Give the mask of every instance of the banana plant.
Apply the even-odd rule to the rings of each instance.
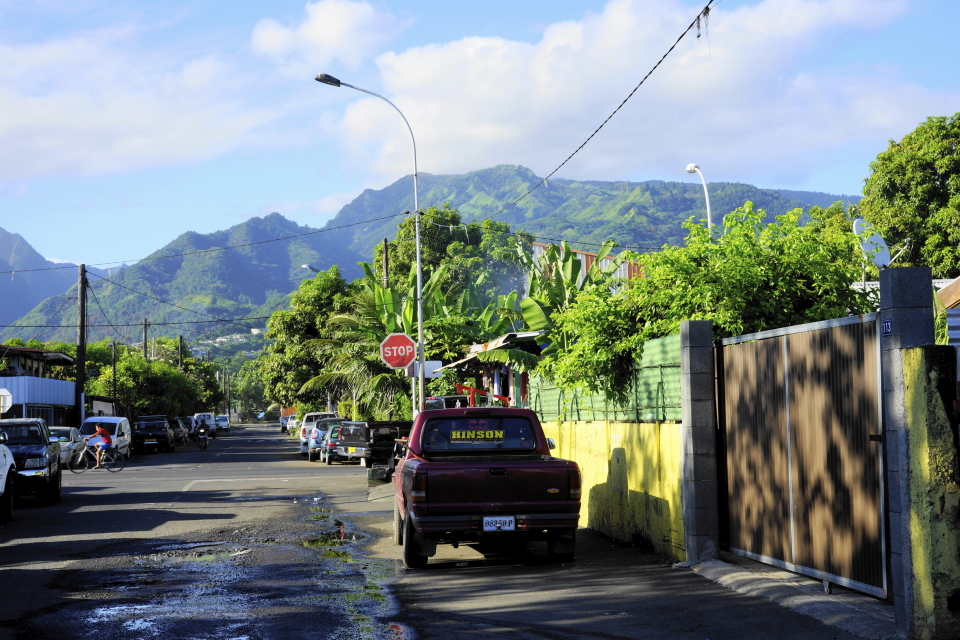
[[[594,262],[585,271],[581,259],[565,240],[560,247],[551,244],[540,258],[536,259],[521,252],[520,259],[527,271],[529,279],[528,295],[519,303],[523,319],[529,330],[546,332],[543,355],[547,356],[566,348],[575,337],[558,331],[552,318],[557,313],[569,308],[575,301],[580,292],[591,286],[614,287],[617,283],[616,273],[624,260],[621,256],[613,257],[607,265],[603,267],[603,262],[617,245],[614,241],[608,241],[603,244]]]

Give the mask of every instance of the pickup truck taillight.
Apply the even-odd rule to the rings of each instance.
[[[414,473],[412,479],[410,495],[411,502],[425,502],[427,494],[427,475],[424,473]]]
[[[575,468],[568,469],[568,481],[569,499],[574,500],[580,500],[582,491],[581,482],[581,478],[579,470]]]
[[[306,428],[302,426],[300,436],[301,438],[305,438],[306,436]]]

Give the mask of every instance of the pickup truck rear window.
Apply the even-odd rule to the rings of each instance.
[[[426,423],[420,444],[425,451],[473,451],[496,450],[532,450],[536,447],[535,432],[528,419],[520,417],[493,417],[466,416],[451,418],[441,418],[430,420]]]

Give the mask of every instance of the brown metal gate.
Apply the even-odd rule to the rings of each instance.
[[[717,349],[719,414],[726,464],[721,469],[725,477],[727,509],[725,513],[727,545],[732,552],[881,597],[886,597],[885,549],[882,518],[880,384],[876,313],[726,339]]]

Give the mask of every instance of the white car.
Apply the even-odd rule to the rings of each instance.
[[[13,513],[14,491],[17,475],[16,466],[12,452],[3,444],[7,438],[6,433],[0,433],[0,524],[5,523],[13,519]]]
[[[59,426],[53,426],[49,428],[51,436],[58,438],[60,446],[60,461],[62,465],[66,465],[74,452],[83,450],[86,446],[81,435],[78,428]]]
[[[300,433],[300,451],[302,457],[308,457],[309,449],[309,441],[310,433],[318,420],[338,417],[335,412],[312,412],[304,415],[303,420],[299,423]]]
[[[215,419],[215,423],[218,430],[229,431],[230,427],[229,416],[225,415],[217,415]]]

